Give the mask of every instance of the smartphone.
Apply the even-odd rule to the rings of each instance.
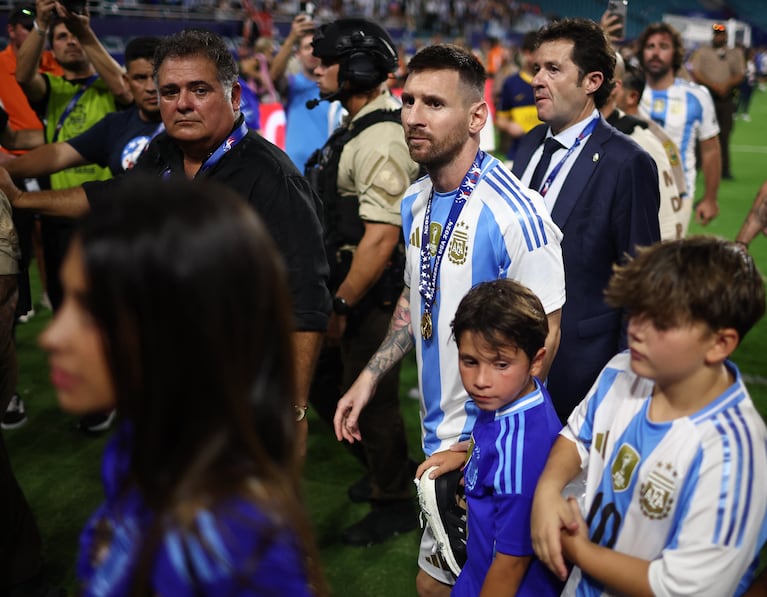
[[[304,13],[311,18],[314,16],[315,6],[313,2],[300,2],[300,12]]]
[[[618,16],[621,27],[611,34],[618,41],[625,39],[625,32],[628,4],[628,0],[608,0],[607,11],[609,13]]]

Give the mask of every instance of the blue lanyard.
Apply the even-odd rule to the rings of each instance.
[[[92,84],[99,78],[99,74],[93,74],[82,83],[80,87],[72,97],[60,117],[58,121],[52,136],[51,143],[55,143],[57,140],[65,121],[72,112],[80,99]]]
[[[195,178],[204,172],[214,167],[223,157],[227,153],[241,141],[247,134],[249,129],[244,119],[240,126],[231,133],[218,147],[215,151],[210,154],[203,163],[198,171],[195,175]],[[162,178],[168,178],[171,173],[171,169],[167,168],[162,174]]]
[[[228,138],[224,140],[220,146],[207,158],[200,168],[196,176],[214,167],[223,157],[227,153],[247,135],[248,131],[248,127],[244,120],[243,121],[240,126],[232,132]]]
[[[422,233],[420,256],[419,293],[423,296],[423,309],[427,314],[431,313],[436,294],[437,279],[439,274],[441,261],[447,246],[449,239],[464,205],[478,182],[481,171],[481,164],[485,156],[483,151],[479,149],[471,167],[464,178],[456,193],[436,251],[433,267],[430,267],[431,256],[430,245],[430,226],[431,210],[434,192],[433,187],[427,201]]]
[[[544,182],[539,192],[544,198],[549,190],[551,185],[561,169],[564,163],[579,145],[583,139],[592,133],[599,120],[599,117],[594,117],[584,128],[578,136],[575,142],[568,150],[566,154],[552,170]]]

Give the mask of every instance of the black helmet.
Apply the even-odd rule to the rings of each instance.
[[[398,61],[393,41],[387,32],[377,24],[361,18],[349,18],[338,20],[322,26],[317,30],[312,41],[313,55],[327,62],[339,64],[338,83],[340,87],[345,82],[349,82],[352,92],[363,92],[374,88],[387,79],[388,74],[396,70]]]

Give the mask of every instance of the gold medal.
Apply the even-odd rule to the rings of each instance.
[[[422,314],[421,325],[421,329],[422,337],[427,340],[431,339],[432,333],[432,320],[430,312],[427,311]]]

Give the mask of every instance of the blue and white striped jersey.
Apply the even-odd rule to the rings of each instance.
[[[560,309],[565,301],[564,273],[560,245],[562,234],[548,214],[540,195],[522,186],[517,178],[496,159],[487,154],[482,164],[479,181],[463,208],[442,260],[438,278],[436,298],[432,312],[434,333],[429,341],[421,337],[419,324],[422,312],[422,300],[419,292],[420,250],[426,204],[433,187],[428,177],[421,178],[409,188],[402,201],[402,222],[407,251],[405,282],[410,288],[410,305],[418,368],[421,410],[423,448],[426,455],[446,449],[455,442],[469,437],[477,411],[462,385],[458,370],[458,352],[450,331],[450,325],[460,300],[476,284],[483,281],[509,277],[531,288],[539,297],[547,313]],[[437,244],[452,204],[454,193],[443,194],[435,193],[432,204],[430,230],[432,267]]]
[[[749,585],[760,549],[767,535],[767,428],[753,404],[735,364],[726,363],[736,380],[722,395],[695,414],[666,422],[652,422],[647,415],[654,383],[631,372],[628,350],[611,359],[582,403],[573,412],[561,434],[576,443],[586,474],[586,517],[592,542],[650,561],[649,580],[654,595],[686,595],[705,596],[740,595]],[[574,567],[563,595],[603,595],[603,587]]]
[[[678,77],[671,86],[664,90],[654,90],[646,85],[641,100],[640,107],[643,112],[662,127],[677,145],[679,149],[686,177],[688,195],[694,200],[695,194],[696,163],[695,158],[695,140],[706,140],[719,134],[719,127],[712,98],[709,92],[705,87]]]

